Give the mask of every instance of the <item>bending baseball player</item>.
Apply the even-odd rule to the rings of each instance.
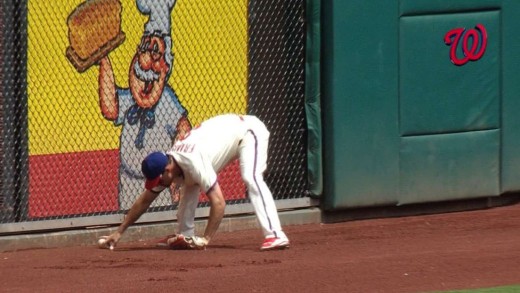
[[[189,132],[175,143],[172,149],[166,152],[153,152],[142,161],[142,172],[146,178],[145,189],[133,205],[116,231],[109,236],[105,236],[107,247],[114,247],[127,228],[131,225],[145,212],[156,197],[173,183],[181,185],[181,196],[177,215],[178,225],[177,234],[167,237],[163,243],[174,249],[205,249],[217,231],[223,217],[226,203],[217,179],[217,173],[235,159],[239,159],[241,175],[246,185],[249,198],[253,206],[265,238],[259,250],[269,250],[289,247],[289,240],[282,230],[274,199],[263,178],[263,173],[266,168],[269,133],[265,125],[257,117],[248,115],[225,114],[211,118]],[[209,218],[203,236],[194,236],[194,218],[201,189],[208,196],[210,204]]]

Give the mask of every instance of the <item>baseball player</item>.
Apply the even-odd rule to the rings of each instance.
[[[269,250],[289,247],[289,240],[282,230],[274,199],[263,178],[266,167],[269,133],[266,127],[257,117],[248,115],[226,114],[209,119],[193,129],[175,143],[172,149],[166,152],[152,152],[142,161],[142,171],[146,179],[144,191],[135,202],[116,232],[104,237],[108,246],[114,247],[126,229],[144,213],[157,196],[174,182],[182,186],[179,206],[177,215],[178,221],[178,233],[166,239],[165,243],[172,248],[181,248],[204,249],[214,236],[223,217],[226,203],[217,179],[217,173],[235,159],[239,159],[241,175],[247,187],[249,198],[253,206],[265,238],[259,250]],[[200,191],[206,192],[210,203],[210,213],[203,237],[194,235],[194,219]]]

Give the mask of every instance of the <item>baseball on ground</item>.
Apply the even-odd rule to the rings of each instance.
[[[110,247],[107,246],[107,242],[106,238],[102,238],[104,237],[100,238],[99,237],[97,244],[98,242],[98,247],[100,248],[110,248],[110,250],[113,250],[113,246],[111,244]]]

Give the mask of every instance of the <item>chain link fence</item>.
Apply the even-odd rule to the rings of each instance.
[[[304,105],[305,51],[305,0],[195,1],[145,1],[102,0],[76,1],[12,0],[1,3],[0,102],[1,160],[0,231],[20,232],[20,226],[4,229],[8,223],[47,222],[59,219],[77,219],[75,226],[93,222],[82,219],[125,213],[143,189],[144,183],[140,170],[140,161],[151,151],[169,149],[178,134],[217,114],[231,112],[257,115],[267,126],[271,133],[268,166],[266,180],[277,200],[294,200],[307,197],[306,126]],[[218,174],[228,205],[239,206],[249,201],[236,162]],[[149,212],[176,211],[179,190],[172,187],[155,201]],[[200,207],[208,206],[205,196],[201,194]]]

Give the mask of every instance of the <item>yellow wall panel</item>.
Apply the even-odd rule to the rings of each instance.
[[[247,54],[248,42],[247,19],[247,0],[235,1],[185,1],[179,0],[173,12],[173,34],[175,57],[175,62],[173,76],[173,85],[181,101],[190,112],[190,119],[194,125],[213,115],[225,112],[234,112],[245,113],[247,104]]]
[[[62,153],[112,149],[119,148],[120,128],[102,117],[98,99],[98,67],[94,66],[80,74],[67,59],[65,52],[69,44],[68,37],[67,16],[83,1],[60,1],[28,0],[28,58],[29,148],[31,155]],[[178,0],[172,12],[172,24],[173,50],[175,55],[173,72],[169,81],[184,106],[188,109],[191,122],[195,124],[219,112],[246,112],[247,88],[247,1],[196,1]],[[134,1],[121,1],[123,7],[121,29],[126,35],[126,41],[109,54],[117,85],[124,88],[128,87],[128,74],[129,66],[141,37],[148,17],[140,14]]]

